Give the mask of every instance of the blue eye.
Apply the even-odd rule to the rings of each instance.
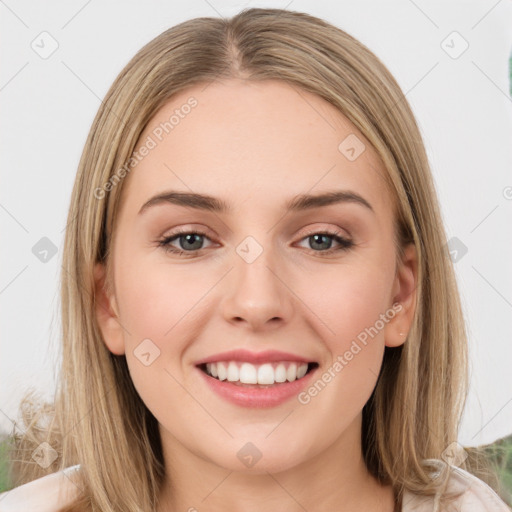
[[[193,252],[202,249],[202,238],[208,238],[205,233],[197,231],[179,231],[159,241],[158,245],[165,249],[163,250],[180,255],[186,255],[187,257],[194,256]],[[178,240],[179,244],[182,248],[182,250],[171,245],[170,244],[176,240]],[[192,252],[192,254],[186,254],[186,253]]]
[[[302,240],[307,239],[311,245],[321,246],[323,245],[326,250],[320,252],[329,254],[333,251],[341,250],[345,250],[349,248],[353,245],[353,242],[343,237],[339,233],[327,232],[321,232],[308,235]],[[337,242],[340,246],[332,248],[332,241],[333,240]],[[326,244],[329,247],[325,247]],[[333,239],[331,241],[328,239]]]
[[[193,257],[197,256],[197,252],[204,248],[202,246],[205,238],[210,240],[205,233],[198,231],[178,231],[157,242],[165,251],[186,257]],[[355,244],[352,241],[345,238],[339,233],[326,231],[327,232],[317,232],[311,233],[300,240],[307,240],[313,245],[320,249],[327,249],[318,251],[319,250],[309,249],[313,252],[320,255],[328,255],[336,251],[343,250],[347,250]],[[180,248],[171,245],[173,241],[178,241]],[[332,248],[332,240],[339,244],[337,247]]]

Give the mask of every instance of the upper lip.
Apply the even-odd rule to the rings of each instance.
[[[253,352],[243,349],[238,349],[216,354],[202,359],[195,362],[195,365],[198,366],[207,363],[212,363],[226,361],[238,361],[247,362],[255,364],[280,361],[294,361],[304,363],[314,362],[309,359],[294,354],[281,351],[270,350],[259,352]]]

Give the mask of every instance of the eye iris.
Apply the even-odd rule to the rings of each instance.
[[[202,235],[194,234],[187,234],[185,235],[181,235],[180,238],[180,244],[184,249],[188,248],[189,249],[200,249],[202,244]],[[193,247],[188,246],[181,243],[184,238],[186,240],[186,244],[192,244],[193,246],[194,238],[198,238],[199,240],[199,246]]]
[[[331,240],[329,235],[321,234],[316,234],[309,237],[309,238],[313,240],[313,244],[316,243],[317,243],[317,239],[323,238],[328,240],[327,245],[327,247],[321,247],[319,248],[325,249],[329,249],[332,243],[332,240]]]

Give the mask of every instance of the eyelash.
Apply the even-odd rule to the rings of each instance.
[[[202,249],[191,251],[185,251],[171,246],[168,244],[183,235],[196,234],[208,238],[207,234],[200,230],[177,230],[172,234],[158,241],[158,246],[163,248],[167,252],[186,257],[196,257],[198,251],[201,251]],[[308,238],[314,235],[324,235],[334,239],[334,240],[340,244],[338,247],[333,248],[323,251],[315,251],[310,249],[313,253],[327,256],[337,251],[350,249],[355,243],[343,237],[340,232],[326,230],[324,231],[314,231],[305,235],[301,240]]]

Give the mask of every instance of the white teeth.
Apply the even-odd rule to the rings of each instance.
[[[218,379],[222,381],[226,380],[227,376],[227,368],[225,364],[226,363],[220,363],[214,364],[216,363],[211,363],[211,366],[216,366],[217,368],[218,375]],[[211,371],[212,375],[213,375],[213,370]]]
[[[227,380],[231,382],[235,382],[239,380],[239,370],[237,364],[234,362],[230,362],[227,369]]]
[[[297,369],[296,365],[290,365],[287,370],[287,380],[290,382],[296,380],[297,376]]]
[[[264,364],[258,367],[258,384],[263,384],[265,385],[274,384],[275,380],[274,375],[274,370],[271,364]]]
[[[215,377],[222,381],[226,380],[230,382],[238,382],[245,384],[272,385],[276,383],[292,382],[303,377],[307,373],[308,363],[299,364],[294,362],[267,363],[260,365],[256,365],[246,362],[227,361],[229,362],[206,363],[206,371],[208,375]]]
[[[243,363],[240,368],[239,377],[240,382],[248,384],[258,384],[258,373],[255,367],[251,364],[247,363]]]
[[[303,378],[307,371],[307,365],[300,365],[297,369],[297,373],[296,375],[297,379]]]
[[[286,381],[287,380],[286,376],[287,376],[286,366],[285,368],[284,364],[280,364],[276,367],[275,372],[275,382],[282,383]],[[306,372],[307,370],[307,364],[306,366]]]

